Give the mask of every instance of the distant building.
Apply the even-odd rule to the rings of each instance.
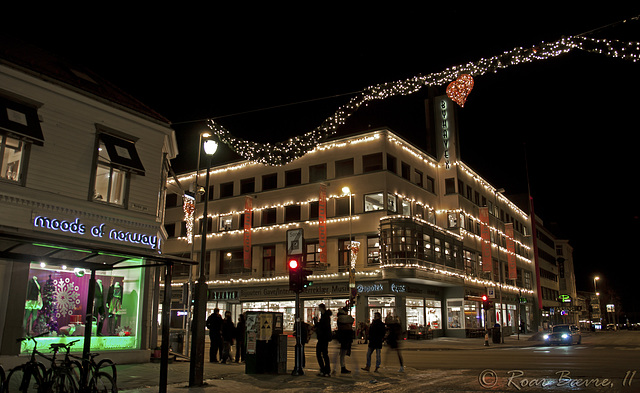
[[[459,159],[454,104],[447,97],[437,97],[432,103],[439,116],[449,120],[450,130],[436,129],[438,151],[435,157],[422,151],[387,128],[375,129],[321,143],[310,152],[288,164],[271,166],[244,161],[212,167],[209,192],[209,212],[205,225],[208,239],[205,267],[209,289],[208,309],[219,308],[236,314],[249,310],[283,311],[285,330],[292,331],[295,310],[294,293],[289,290],[286,264],[288,229],[304,230],[304,255],[307,267],[313,270],[313,285],[301,294],[303,319],[308,322],[315,316],[317,304],[324,303],[333,310],[344,306],[349,298],[350,238],[359,244],[355,265],[357,303],[355,307],[356,322],[370,320],[375,312],[397,315],[409,337],[430,329],[437,335],[460,336],[482,334],[485,326],[504,325],[505,334],[514,333],[520,320],[530,330],[538,327],[537,298],[529,216]],[[178,193],[167,198],[165,227],[169,235],[164,252],[199,260],[203,203],[196,203],[194,224],[184,215],[193,209],[192,200]],[[182,324],[178,313],[187,308],[178,296],[174,296],[173,315],[176,327]],[[177,176],[181,184],[192,189],[196,176],[195,171]],[[488,292],[494,304],[484,317],[481,296]],[[184,281],[196,273],[187,269],[181,272]],[[203,186],[205,170],[201,168],[198,184]],[[487,231],[483,232],[483,213],[487,218]],[[169,179],[169,189],[175,189],[175,183]]]

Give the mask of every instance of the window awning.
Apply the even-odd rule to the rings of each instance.
[[[144,251],[116,249],[107,245],[89,245],[79,242],[65,241],[38,233],[37,239],[23,235],[0,233],[0,258],[28,263],[35,262],[43,262],[49,265],[64,265],[71,269],[78,268],[93,270],[108,270],[117,269],[120,263],[134,259],[143,259],[143,264],[138,267],[147,267],[172,264],[181,264],[194,265],[199,262],[190,259]]]
[[[111,164],[115,166],[122,167],[123,169],[130,170],[139,175],[144,176],[145,170],[140,159],[135,146],[135,143],[106,133],[100,133],[99,136],[100,141],[104,144]]]
[[[44,139],[37,112],[37,108],[28,105],[22,104],[4,97],[0,96],[0,130],[7,131],[25,138],[36,145],[43,146]]]

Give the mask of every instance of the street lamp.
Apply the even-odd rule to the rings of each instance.
[[[352,256],[352,217],[351,192],[350,187],[346,186],[342,188],[343,194],[348,194],[349,198],[349,248],[348,261],[347,261],[349,269],[349,314],[351,315],[352,306],[354,298],[355,282],[355,268],[352,264],[351,260]]]
[[[185,339],[186,356],[189,356],[189,349],[192,320],[191,306],[192,294],[193,269],[189,268],[189,282],[187,304],[187,318]],[[204,190],[199,189],[198,182],[200,166],[202,139],[205,138],[210,138],[211,134],[208,132],[203,132],[199,134],[198,149],[196,171],[194,186],[194,215],[197,204],[197,198],[195,198],[195,194],[204,194]],[[191,239],[191,255],[195,256],[195,232],[192,230]]]
[[[598,305],[598,313],[600,317],[598,318],[598,322],[601,322],[602,318],[600,312],[601,314],[600,303],[600,297],[599,299],[600,294],[597,290],[597,281],[601,280],[599,276],[595,276],[593,280],[594,286],[594,291]]]
[[[500,308],[500,329],[501,343],[504,343],[504,336],[503,332],[504,318],[503,305],[502,292],[503,276],[502,267],[500,259],[500,246],[498,228],[498,213],[499,211],[497,205],[497,195],[505,192],[504,187],[499,189],[495,190],[494,205],[494,211],[496,220],[496,232],[497,254],[497,258],[499,274],[498,278],[500,282],[499,290]],[[492,276],[493,278],[493,271]]]
[[[205,273],[207,226],[209,191],[210,169],[212,156],[216,152],[218,145],[216,141],[207,138],[202,145],[202,147],[207,155],[207,167],[205,181],[205,189],[203,211],[203,216],[201,224],[201,246],[198,281],[196,285],[194,302],[193,331],[189,379],[189,386],[203,386],[205,333],[204,331],[205,327],[207,294],[207,286]]]

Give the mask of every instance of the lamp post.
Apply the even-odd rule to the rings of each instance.
[[[349,198],[349,252],[348,256],[349,278],[349,292],[350,290],[349,299],[349,313],[351,316],[352,310],[352,306],[354,298],[355,282],[355,267],[351,265],[352,241],[352,211],[351,192],[349,187],[345,185],[342,189],[343,194],[348,194]]]
[[[189,274],[187,304],[187,319],[185,336],[186,338],[185,342],[186,356],[189,356],[189,348],[191,332],[192,318],[191,306],[193,285],[192,283],[193,279],[193,269],[189,268]],[[208,132],[204,132],[199,134],[197,161],[194,190],[194,215],[197,204],[197,199],[195,196],[200,193],[198,181],[200,166],[200,158],[202,142],[202,138],[208,138],[212,135]],[[195,232],[192,231],[191,242],[191,255],[194,256],[195,246]]]
[[[211,159],[217,148],[218,144],[215,140],[206,139],[202,145],[207,156],[207,167],[205,181],[205,189],[203,211],[203,217],[201,225],[201,247],[199,269],[199,275],[195,290],[194,305],[193,328],[193,334],[189,378],[189,386],[201,386],[203,385],[205,330],[207,291],[207,286],[205,274],[206,246],[208,205],[209,195],[209,175],[211,164]]]
[[[600,294],[597,290],[597,281],[601,279],[600,278],[599,276],[595,276],[593,280],[594,284],[594,293],[595,293],[598,305],[598,316],[599,314],[598,322],[601,322],[602,319],[601,314],[600,304],[600,300],[599,296]]]
[[[500,329],[501,343],[504,343],[503,325],[504,325],[503,301],[502,296],[502,278],[503,276],[502,271],[502,267],[500,259],[500,244],[498,234],[498,212],[495,212],[496,224],[496,230],[497,256],[498,268],[499,272],[498,279],[500,282],[499,288],[500,311]],[[497,209],[497,195],[506,191],[502,188],[495,190],[494,209]]]

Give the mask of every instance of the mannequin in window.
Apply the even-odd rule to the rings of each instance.
[[[97,279],[96,282],[94,300],[94,304],[95,316],[97,320],[97,329],[96,333],[98,336],[102,336],[102,333],[104,321],[107,317],[107,311],[105,301],[104,293],[103,284],[101,279]]]
[[[33,278],[27,282],[27,293],[25,305],[25,310],[23,322],[23,327],[25,334],[29,335],[37,318],[38,312],[42,308],[43,304],[40,285],[37,276],[33,276]]]
[[[107,299],[107,307],[109,315],[108,328],[108,335],[116,335],[116,329],[118,326],[120,317],[120,313],[122,306],[122,288],[120,282],[116,282],[110,286]]]

